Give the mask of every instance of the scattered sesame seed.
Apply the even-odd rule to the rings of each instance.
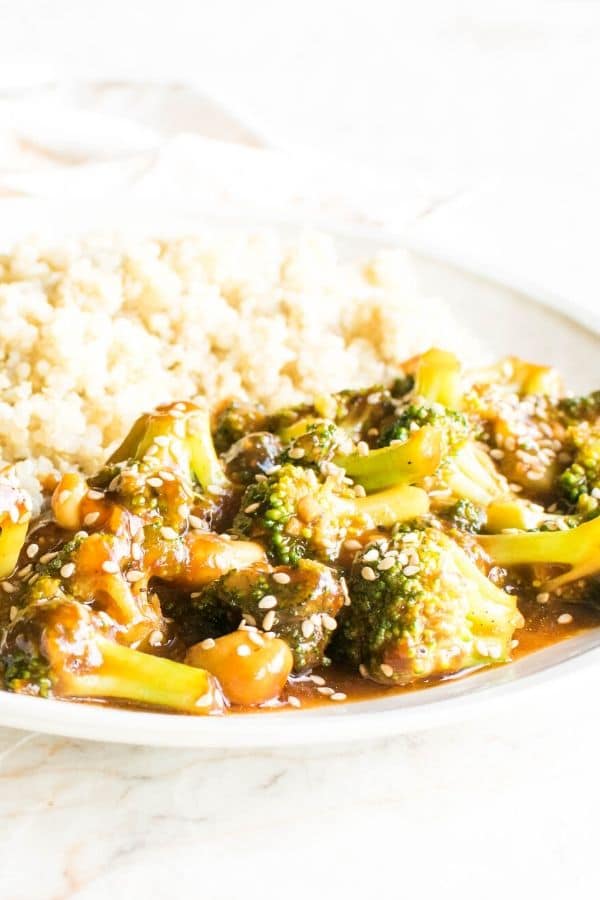
[[[155,476],[153,477],[152,477],[147,480],[147,484],[155,488],[160,488],[163,484],[163,482],[161,478]]]
[[[365,488],[361,485],[359,484],[355,484],[353,489],[354,493],[357,498],[361,498],[366,497],[366,492]]]
[[[366,562],[371,562],[376,561],[379,557],[379,553],[376,547],[373,547],[364,554],[363,559]]]
[[[92,489],[87,492],[87,497],[92,500],[99,500],[103,499],[104,495],[103,492]]]
[[[504,451],[498,448],[493,448],[495,449],[490,450],[490,455],[493,459],[500,460],[504,457]]]
[[[18,608],[14,605],[10,607],[9,616],[10,622],[14,621],[18,614]]]
[[[127,572],[126,576],[127,582],[133,583],[137,582],[145,577],[143,572],[139,570],[132,569]]]
[[[58,556],[58,552],[48,552],[40,557],[39,562],[44,565],[50,562]]]
[[[264,647],[264,640],[260,634],[256,631],[246,626],[246,630],[248,637],[248,639],[258,647]]]
[[[510,647],[511,645],[511,649],[517,649],[515,648],[519,646],[519,640],[517,639],[513,639],[511,642]]]
[[[380,670],[385,677],[390,678],[393,676],[394,672],[393,668],[390,664],[382,663],[380,666]]]
[[[83,522],[84,525],[87,526],[93,525],[98,519],[100,515],[99,511],[94,511],[85,515]]]
[[[409,565],[404,567],[403,574],[408,577],[415,575],[419,572],[419,565]]]
[[[160,646],[162,643],[162,634],[159,630],[155,630],[150,634],[149,638],[149,642],[151,646]]]
[[[573,619],[572,615],[568,613],[564,613],[559,615],[557,619],[557,623],[562,625],[564,624],[568,624],[572,623]]]
[[[323,695],[330,696],[334,694],[334,690],[330,687],[326,686],[319,686],[317,689],[318,692]]]
[[[536,595],[536,601],[540,604],[546,604],[549,600],[551,595],[547,592],[541,592]]]
[[[378,393],[374,393],[367,396],[366,400],[369,405],[374,405],[378,403],[380,399],[380,394]]]
[[[309,639],[313,635],[314,631],[314,625],[309,619],[305,619],[302,623],[301,628],[304,638]]]
[[[325,685],[325,679],[321,676],[313,674],[309,676],[310,680],[316,685],[321,686]]]
[[[362,440],[358,442],[356,449],[359,456],[366,456],[370,453],[370,448],[366,442]]]
[[[248,514],[250,514],[254,512],[259,508],[260,504],[259,502],[249,504],[247,507],[244,508],[244,512]]]
[[[335,701],[341,702],[346,700],[348,698],[347,697],[346,693],[342,692],[335,692],[330,695],[330,700]]]
[[[288,704],[293,707],[296,708],[300,708],[301,706],[301,702],[299,698],[293,695],[288,695]]]
[[[359,666],[359,674],[360,674],[362,678],[366,679],[370,676],[369,675],[368,671],[365,665],[361,663]]]
[[[205,525],[202,519],[190,513],[189,518],[189,522],[190,526],[194,529],[204,529]]]
[[[371,581],[376,580],[377,576],[376,574],[370,566],[366,566],[361,569],[361,576],[364,580]]]
[[[111,560],[107,560],[103,562],[101,567],[103,571],[107,573],[112,574],[119,572],[119,565],[115,561]]]
[[[205,650],[209,650],[213,649],[216,645],[215,640],[211,638],[207,638],[200,643],[200,647]]]
[[[193,599],[197,598],[201,596],[202,592],[198,591],[196,591],[190,593],[190,598]]]
[[[58,499],[59,503],[64,503],[68,500],[71,495],[71,491],[66,489],[63,489],[58,495]]]
[[[262,627],[264,631],[270,631],[275,623],[276,616],[275,612],[272,608],[265,616],[262,621]]]
[[[272,609],[277,606],[277,598],[272,595],[266,595],[258,602],[258,608],[267,610]],[[265,630],[269,630],[268,628]]]
[[[326,613],[324,613],[321,618],[324,628],[329,631],[334,631],[337,627],[337,622],[333,617]]]
[[[242,657],[246,657],[251,655],[251,648],[244,644],[242,644],[237,647],[236,654]]]
[[[292,447],[288,452],[288,456],[292,459],[300,459],[304,457],[305,453],[304,449],[300,447]]]
[[[179,536],[177,532],[172,527],[168,526],[162,526],[160,529],[161,536],[167,540],[176,540]]]
[[[136,561],[141,561],[143,554],[141,546],[137,543],[133,543],[131,547],[131,554],[132,558]]]
[[[39,545],[36,543],[31,543],[26,550],[26,554],[29,559],[33,559],[39,551]]]
[[[282,572],[275,572],[272,577],[275,582],[279,584],[287,584],[291,581],[289,574]]]
[[[362,549],[362,544],[357,540],[353,539],[349,539],[344,542],[344,548],[350,551],[357,551]]]
[[[16,574],[20,578],[26,578],[32,571],[32,564],[30,563],[19,569]]]
[[[388,570],[394,566],[396,562],[396,558],[392,556],[386,556],[379,562],[377,567],[379,571],[384,571]]]
[[[10,581],[3,581],[1,584],[3,591],[9,594],[13,593],[17,591],[17,587],[9,582]]]
[[[69,562],[62,566],[60,570],[60,575],[64,578],[70,578],[74,573],[76,568],[74,562]]]
[[[168,437],[164,435],[159,435],[154,438],[154,442],[159,446],[164,447],[168,445],[169,441]]]

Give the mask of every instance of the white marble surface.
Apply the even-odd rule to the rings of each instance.
[[[597,897],[598,722],[596,670],[573,677],[470,722],[393,740],[320,748],[242,752],[172,751],[80,742],[0,729],[0,896],[5,900],[87,900],[198,895],[213,900],[247,897],[370,896],[461,897]],[[499,233],[495,202],[480,203],[470,216],[461,211],[461,241],[479,239],[507,264],[529,266],[533,281],[552,266],[564,294],[576,276],[578,295],[595,298],[597,271],[591,238],[598,196],[591,188],[600,149],[597,109],[600,9],[597,3],[555,2],[421,4],[322,2],[285,3],[233,0],[198,6],[176,1],[125,5],[117,0],[1,3],[2,28],[1,88],[57,78],[178,78],[221,98],[272,144],[328,153],[398,175],[406,173],[433,192],[473,190],[493,175],[505,209]],[[539,185],[520,233],[514,198],[535,172]],[[546,187],[561,179],[561,204],[543,203]],[[444,236],[455,229],[447,219]]]

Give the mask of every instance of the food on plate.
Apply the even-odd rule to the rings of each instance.
[[[58,455],[34,471],[41,480],[41,503],[24,488],[22,465],[9,459],[0,475],[0,671],[5,690],[38,696],[126,704],[177,713],[219,715],[229,711],[303,706],[319,700],[336,703],[375,692],[421,687],[488,667],[508,664],[515,653],[600,621],[600,405],[597,392],[581,399],[565,395],[557,371],[510,357],[493,366],[467,369],[452,351],[434,348],[393,366],[386,381],[315,392],[278,405],[244,395],[218,396],[211,410],[200,398],[166,402],[137,417],[99,466],[60,471]]]

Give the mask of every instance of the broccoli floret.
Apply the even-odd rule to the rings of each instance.
[[[574,455],[573,462],[558,476],[557,485],[559,497],[565,503],[567,510],[578,513],[586,517],[595,516],[599,513],[600,484],[600,433],[598,427],[590,427],[586,422],[569,430],[570,441]]]
[[[432,486],[434,490],[447,492],[448,497],[467,500],[485,508],[493,501],[503,497],[510,496],[511,492],[507,481],[496,469],[485,447],[471,440],[468,440],[457,446],[454,452],[447,455],[435,477],[435,482]]]
[[[348,438],[343,434],[333,421],[327,420],[317,420],[306,423],[306,430],[294,435],[282,455],[281,461],[293,463],[299,465],[319,467],[322,463],[330,461],[341,446],[349,444]],[[290,432],[297,431],[302,422],[295,428],[288,429],[288,438]]]
[[[358,497],[343,479],[343,470],[334,468],[332,473],[320,476],[311,468],[285,464],[268,478],[249,486],[242,500],[241,508],[233,523],[233,533],[255,540],[264,545],[271,561],[292,566],[307,554],[326,563],[338,559],[341,543],[352,533],[358,533],[380,525],[389,527],[395,523],[415,518],[426,513],[428,509],[427,495],[421,490],[404,485],[364,497]]]
[[[5,649],[3,679],[6,688],[17,692],[68,698],[82,698],[90,700],[116,700],[193,714],[219,713],[223,705],[220,691],[214,679],[206,671],[135,650],[118,644],[118,631],[87,606],[57,591],[54,597],[43,603],[33,603],[22,610],[6,631],[3,642]]]
[[[445,515],[451,526],[461,531],[469,533],[478,533],[482,530],[486,523],[486,514],[484,509],[467,499],[464,498],[459,500],[451,507],[446,511]]]
[[[570,425],[585,421],[592,423],[596,421],[600,416],[600,389],[587,395],[572,397],[564,397],[559,400],[557,404],[557,408],[564,418],[567,424]]]
[[[322,664],[326,648],[337,625],[336,618],[347,597],[344,583],[332,569],[312,560],[304,559],[295,567],[279,567],[270,571],[260,566],[229,573],[212,585],[198,597],[190,601],[195,614],[202,616],[207,614],[214,619],[217,609],[226,622],[230,622],[232,610],[237,616],[236,627],[242,619],[282,638],[289,645],[294,657],[294,672],[301,672]],[[208,632],[202,635],[215,637],[224,632],[220,629],[216,634]]]
[[[401,531],[391,538],[376,540],[366,546],[355,558],[348,582],[351,604],[344,612],[332,652],[361,669],[363,674],[379,682],[406,685],[425,679],[439,677],[471,668],[507,661],[510,657],[511,642],[514,630],[523,623],[515,598],[494,585],[480,570],[461,547],[439,530],[427,527],[421,530]]]
[[[228,399],[216,411],[213,418],[213,427],[212,431],[215,448],[219,454],[228,450],[232,445],[251,432],[261,431],[266,428],[266,414],[263,408],[259,405],[232,399]]]
[[[437,404],[432,405],[422,404],[417,404],[413,402],[403,409],[382,427],[378,442],[379,447],[386,447],[394,441],[405,442],[410,438],[416,429],[428,425],[433,426],[443,431],[446,445],[450,450],[460,441],[465,439],[469,433],[469,427],[466,417],[462,414]]]
[[[600,518],[596,518],[573,527],[568,527],[574,521],[565,516],[563,528],[557,528],[554,522],[552,529],[529,532],[496,534],[478,537],[479,542],[494,561],[502,566],[537,565],[536,573],[539,580],[543,580],[542,569],[546,572],[544,590],[554,590],[581,579],[585,579],[600,572]],[[569,567],[566,572],[556,575],[556,566]]]

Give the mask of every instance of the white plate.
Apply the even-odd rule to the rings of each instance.
[[[303,710],[203,718],[169,715],[26,697],[0,692],[0,725],[90,739],[139,744],[188,747],[251,747],[360,739],[423,729],[466,717],[485,705],[513,701],[516,694],[532,688],[551,688],[552,681],[586,665],[600,662],[600,628],[533,654],[514,663],[429,689],[405,694],[392,693],[384,698]],[[415,254],[415,263],[424,296],[441,295],[475,331],[482,330],[493,353],[499,355],[511,352],[558,365],[575,391],[595,388],[600,337],[578,312],[573,316],[550,298],[525,296],[509,288]],[[0,251],[17,237],[32,231],[57,233],[119,223],[120,228],[153,232],[192,230],[206,220],[184,211],[116,208],[114,204],[82,213],[80,209],[53,208],[22,200],[4,202],[0,230]],[[338,232],[336,236],[342,253],[352,256],[369,254],[380,246],[393,243],[380,234]],[[269,225],[294,230],[289,224],[269,222],[216,222],[213,216],[210,225]]]

